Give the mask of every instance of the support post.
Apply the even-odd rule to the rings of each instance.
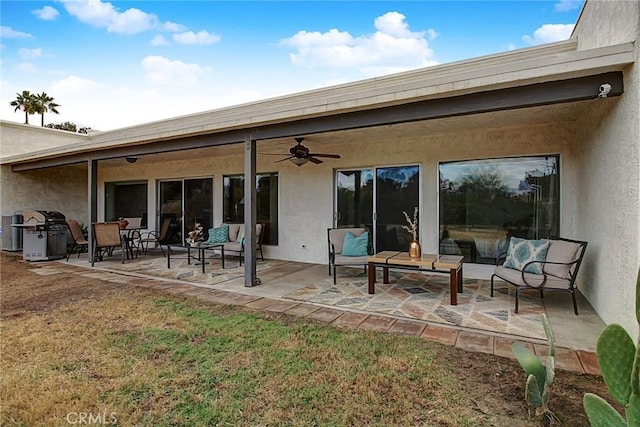
[[[259,284],[256,271],[256,221],[257,217],[256,200],[256,141],[252,139],[250,134],[245,135],[245,153],[244,174],[245,178],[244,185],[244,197],[245,201],[244,208],[244,224],[245,228],[244,235],[244,255],[245,259],[244,270],[244,287],[251,287]]]
[[[88,161],[88,219],[89,222],[88,227],[88,255],[92,268],[94,265],[94,251],[95,241],[93,233],[94,233],[92,224],[97,221],[97,192],[98,184],[97,186],[98,174],[98,161],[90,158]]]

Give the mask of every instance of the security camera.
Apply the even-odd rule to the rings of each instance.
[[[601,84],[599,88],[599,92],[598,97],[601,98],[606,98],[612,88],[610,84]]]

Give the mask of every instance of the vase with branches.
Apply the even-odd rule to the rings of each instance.
[[[193,230],[188,232],[188,237],[186,240],[187,243],[193,246],[202,241],[204,236],[204,226],[200,223],[196,223],[194,224],[194,228]]]
[[[412,241],[409,246],[409,256],[412,258],[416,258],[421,257],[422,254],[420,244],[418,238],[418,209],[417,205],[414,209],[413,216],[411,219],[405,210],[403,214],[408,224],[401,227],[412,235]]]

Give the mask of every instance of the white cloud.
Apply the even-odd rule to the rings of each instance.
[[[142,60],[142,65],[146,72],[146,77],[147,81],[153,84],[164,85],[170,84],[179,85],[188,85],[196,83],[199,77],[208,73],[212,70],[208,67],[195,64],[190,64],[177,60],[173,60],[160,56],[148,56]]]
[[[289,54],[292,64],[311,68],[324,66],[335,67],[358,67],[361,73],[368,75],[377,75],[417,68],[436,64],[433,52],[428,45],[427,38],[437,37],[437,33],[432,29],[425,32],[412,32],[405,20],[405,16],[397,12],[389,12],[376,18],[374,24],[377,31],[373,34],[355,37],[347,32],[332,29],[325,33],[301,31],[289,38],[281,40],[281,45],[293,47],[297,52]]]
[[[17,64],[12,68],[24,74],[27,74],[34,75],[37,73],[38,69],[35,65],[29,62],[22,62]]]
[[[217,35],[211,34],[203,29],[197,33],[191,31],[175,34],[173,36],[173,40],[178,43],[182,44],[197,45],[208,45],[216,43],[220,41],[221,37]]]
[[[70,94],[83,94],[84,96],[91,97],[91,91],[99,87],[97,83],[92,80],[72,75],[52,83],[50,93],[55,93],[58,98]]]
[[[573,10],[578,8],[582,6],[583,2],[583,0],[561,0],[553,6],[556,11],[563,12],[565,12]]]
[[[41,9],[37,9],[32,11],[31,13],[38,17],[39,19],[44,20],[54,20],[58,18],[59,16],[59,12],[54,8],[50,6],[45,6]]]
[[[19,57],[26,60],[35,59],[42,57],[42,50],[41,48],[29,49],[23,48],[19,48],[18,53]]]
[[[569,39],[574,27],[574,24],[545,24],[534,31],[533,36],[527,35],[523,36],[522,38],[525,43],[532,45],[536,45],[554,42]]]
[[[80,1],[70,0],[62,0],[67,11],[82,22],[101,28],[106,28],[108,32],[111,32],[130,35],[149,30],[157,26],[158,22],[156,15],[147,13],[135,8],[130,8],[123,12],[119,12],[111,3],[105,2],[98,0],[84,0]]]
[[[5,26],[0,26],[0,37],[5,38],[31,38],[32,36],[31,34],[22,32],[15,30],[14,31],[11,27]]]
[[[187,29],[184,25],[168,21],[161,24],[160,27],[163,30],[171,32],[177,32],[184,31]]]
[[[157,35],[151,40],[150,44],[153,46],[158,46],[169,45],[169,42],[161,35]]]

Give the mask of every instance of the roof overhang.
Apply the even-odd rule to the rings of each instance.
[[[90,142],[2,159],[2,163],[11,164],[14,171],[19,171],[71,164],[88,161],[201,148],[242,142],[247,138],[261,140],[419,121],[496,111],[572,102],[597,98],[599,86],[606,82],[613,87],[608,97],[620,96],[624,91],[622,70],[633,61],[633,43],[581,51],[575,51],[575,42],[568,41],[542,47],[532,48],[393,75],[237,106],[91,135]]]

